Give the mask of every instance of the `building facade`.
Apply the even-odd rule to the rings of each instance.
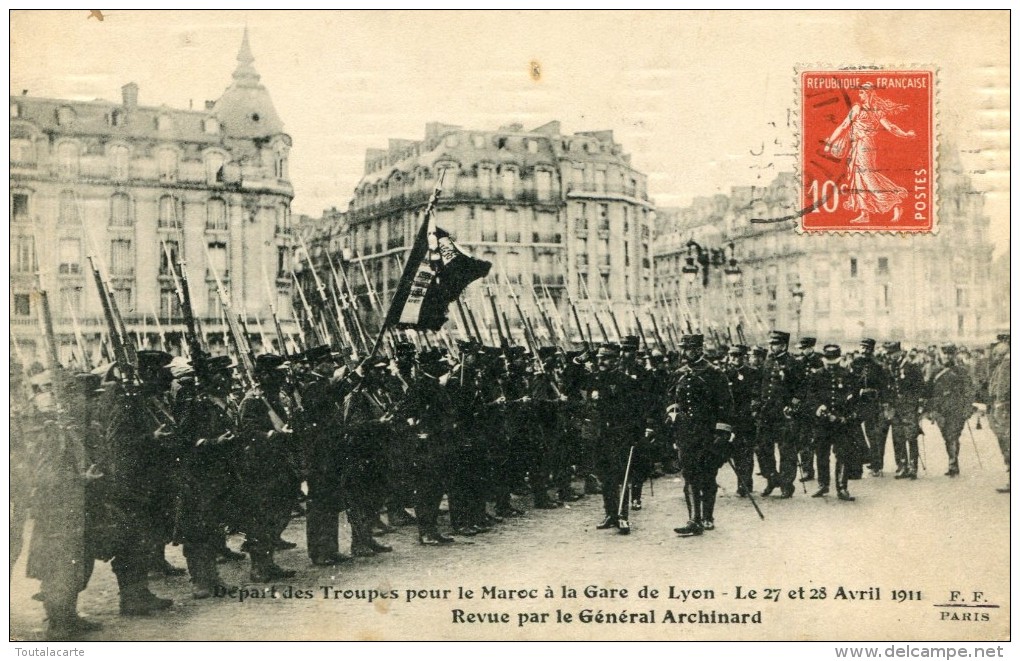
[[[527,131],[520,125],[505,126],[492,132],[434,123],[428,124],[423,141],[391,140],[388,149],[367,151],[364,176],[356,188],[346,218],[348,255],[355,270],[363,261],[369,282],[383,301],[388,301],[396,285],[428,200],[442,172],[443,185],[436,211],[436,224],[451,233],[464,251],[494,263],[487,283],[494,291],[509,284],[525,300],[534,293],[565,308],[565,294],[580,302],[589,298],[622,314],[649,300],[651,289],[651,240],[654,217],[645,175],[635,169],[610,130],[562,135],[558,121]]]
[[[776,328],[829,341],[856,342],[860,337],[895,338],[919,345],[947,340],[982,344],[995,334],[998,301],[992,301],[991,263],[994,247],[990,242],[983,195],[973,189],[954,152],[944,151],[940,158],[940,221],[937,235],[842,235],[797,233],[791,222],[756,223],[751,220],[790,217],[799,212],[799,184],[794,173],[781,174],[766,187],[734,187],[730,194],[698,199],[688,208],[659,210],[656,233],[655,273],[661,299],[666,298],[675,315],[732,337],[738,324],[748,340],[762,343],[768,330]]]
[[[212,345],[222,346],[225,327],[216,290],[217,275],[229,294],[234,309],[247,315],[253,335],[258,322],[270,319],[269,305],[272,301],[288,327],[293,327],[290,300],[290,205],[293,195],[287,164],[291,141],[255,68],[246,30],[231,84],[217,101],[208,101],[201,111],[139,105],[139,87],[131,82],[122,88],[122,102],[83,102],[20,96],[10,97],[11,332],[23,354],[40,360],[38,289],[47,290],[63,360],[78,352],[73,329],[75,320],[91,353],[106,327],[88,258],[108,276],[129,333],[145,346],[157,346],[164,337],[176,353],[184,326],[167,260],[186,262],[193,306]]]

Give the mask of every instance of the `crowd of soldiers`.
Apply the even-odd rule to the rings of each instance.
[[[789,333],[773,331],[766,348],[739,345],[706,349],[701,335],[684,335],[678,352],[643,351],[636,336],[579,351],[482,346],[470,340],[445,349],[395,342],[388,357],[375,356],[354,365],[324,346],[286,357],[267,353],[254,358],[256,387],[241,389],[230,357],[198,354],[188,361],[161,351],[138,351],[135,369],[110,366],[79,374],[62,369],[11,369],[11,570],[20,554],[26,518],[34,519],[28,559],[28,575],[39,580],[51,639],[72,639],[99,626],[79,616],[76,604],[97,560],[109,561],[118,583],[121,614],[152,615],[173,605],[150,590],[149,575],[181,573],[163,555],[168,544],[181,544],[196,600],[226,589],[217,564],[249,558],[252,583],[280,581],[295,575],[275,562],[275,552],[295,545],[280,537],[294,516],[305,515],[308,554],[312,564],[324,567],[393,550],[376,537],[402,525],[416,525],[420,544],[437,548],[490,530],[508,518],[522,515],[520,495],[530,492],[534,509],[554,509],[589,494],[601,493],[605,517],[596,527],[630,534],[630,511],[642,509],[643,487],[654,474],[681,473],[689,521],[675,531],[686,538],[714,529],[717,473],[728,464],[736,474],[738,496],[754,499],[756,461],[762,496],[793,497],[796,482],[817,481],[813,497],[826,497],[834,480],[838,499],[852,502],[848,484],[867,470],[880,477],[890,429],[898,479],[918,478],[920,421],[926,415],[942,429],[950,476],[960,475],[959,440],[977,402],[983,402],[1009,465],[1009,337],[1005,335],[989,350],[971,352],[951,346],[905,349],[897,342],[862,341],[852,353],[830,343],[817,352],[814,338],[801,338],[791,354]],[[340,516],[345,511],[352,532],[349,556],[340,552]],[[440,527],[440,505],[447,498],[450,535]],[[231,534],[245,537],[239,553],[226,544]]]

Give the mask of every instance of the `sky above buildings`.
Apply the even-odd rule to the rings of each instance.
[[[330,207],[345,208],[363,171],[365,149],[386,147],[389,138],[422,139],[426,122],[436,121],[485,130],[516,122],[530,129],[558,118],[565,132],[611,129],[649,181],[649,191],[659,206],[687,205],[694,197],[728,192],[731,186],[769,183],[777,173],[796,168],[795,68],[799,65],[933,65],[938,68],[941,141],[955,144],[978,189],[988,193],[988,210],[1000,252],[1008,242],[1009,84],[1009,13],[747,12],[428,12],[104,11],[103,21],[79,10],[52,12],[15,11],[11,16],[11,95],[119,101],[121,84],[138,82],[141,104],[201,109],[205,101],[217,99],[230,82],[244,26],[248,25],[255,64],[294,143],[289,171],[296,190],[294,212],[315,215]]]

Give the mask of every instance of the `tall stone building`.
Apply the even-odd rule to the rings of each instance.
[[[440,172],[446,172],[436,214],[437,225],[455,235],[458,245],[475,256],[495,263],[488,282],[494,288],[510,283],[519,295],[530,296],[531,287],[563,304],[565,290],[573,299],[597,298],[603,306],[611,304],[620,315],[649,299],[651,288],[651,236],[654,217],[645,175],[635,169],[610,130],[562,135],[558,121],[527,131],[516,123],[491,132],[435,123],[428,123],[423,141],[390,140],[389,149],[367,151],[364,176],[357,186],[346,217],[351,259],[364,262],[371,283],[384,301],[389,300]]]
[[[294,194],[287,166],[291,141],[256,70],[245,30],[232,81],[217,101],[207,101],[201,110],[185,110],[139,105],[140,90],[133,82],[123,86],[121,103],[98,101],[84,102],[23,96],[10,97],[11,323],[22,352],[39,357],[39,313],[35,291],[41,286],[47,290],[64,359],[76,351],[71,318],[77,318],[90,353],[106,326],[87,258],[92,255],[108,275],[129,332],[146,345],[157,345],[160,325],[176,347],[184,326],[167,263],[166,250],[186,261],[193,306],[213,344],[222,344],[224,328],[213,272],[219,273],[237,311],[267,321],[271,296],[287,327],[292,327],[289,278],[290,204]]]
[[[768,329],[778,328],[828,341],[855,342],[862,337],[899,338],[911,343],[936,343],[944,340],[984,343],[994,334],[996,314],[990,268],[994,246],[990,243],[982,193],[974,190],[955,153],[944,149],[940,159],[940,229],[937,235],[859,235],[797,234],[791,222],[754,223],[750,220],[788,217],[799,212],[799,183],[792,173],[781,174],[766,187],[733,187],[731,194],[696,199],[689,208],[658,210],[655,264],[656,280],[677,316],[688,315],[696,327],[702,319],[721,335],[733,335],[738,322],[749,340],[762,342]]]

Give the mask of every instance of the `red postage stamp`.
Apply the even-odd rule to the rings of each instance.
[[[932,70],[865,70],[808,70],[800,72],[802,205],[801,228],[805,231],[858,231],[931,232],[936,225],[935,116],[935,78]]]

